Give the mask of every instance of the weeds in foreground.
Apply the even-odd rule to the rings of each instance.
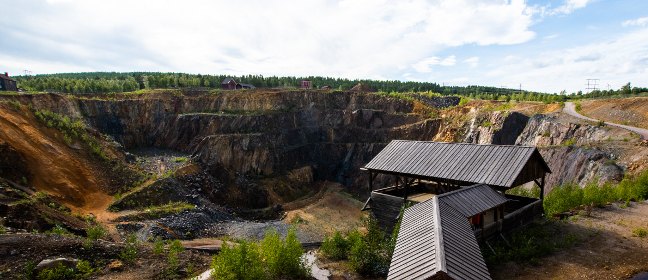
[[[217,279],[306,279],[309,274],[308,268],[302,262],[301,257],[304,252],[300,242],[298,240],[294,229],[290,229],[285,239],[281,239],[278,233],[271,231],[266,234],[263,240],[259,242],[253,242],[241,241],[237,246],[231,246],[225,242],[219,255],[215,257],[212,263],[213,272],[212,277]]]

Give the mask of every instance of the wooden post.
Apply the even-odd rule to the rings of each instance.
[[[543,175],[541,179],[540,190],[540,200],[542,200],[544,199],[544,195],[545,179],[546,173],[543,173]]]
[[[373,191],[373,172],[371,171],[369,171],[369,182],[370,192]]]

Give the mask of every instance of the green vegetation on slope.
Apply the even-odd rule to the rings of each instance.
[[[556,187],[546,196],[543,203],[545,211],[549,216],[576,208],[582,205],[595,206],[601,206],[614,201],[636,201],[648,198],[648,170],[647,170],[634,177],[629,177],[625,178],[615,187],[609,184],[598,186],[595,181],[589,184],[584,188],[580,188],[577,184],[567,184]]]

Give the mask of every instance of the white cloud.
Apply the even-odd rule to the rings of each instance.
[[[630,20],[627,20],[622,23],[622,26],[626,27],[637,26],[643,27],[644,26],[648,25],[648,17],[643,17],[639,18]]]
[[[600,79],[602,85],[610,84],[611,88],[617,88],[629,81],[644,87],[648,71],[648,29],[643,29],[613,37],[603,42],[584,44],[579,46],[543,52],[528,58],[510,56],[500,65],[494,66],[486,74],[486,80],[492,83],[511,84],[522,83],[524,89],[540,89],[552,92],[558,92],[565,89],[569,92],[573,92],[584,89],[585,80],[589,78]]]
[[[562,5],[552,9],[551,10],[550,8],[548,13],[551,15],[564,14],[569,14],[573,12],[578,9],[580,9],[586,7],[588,3],[589,3],[593,0],[565,0],[565,1]]]
[[[432,67],[437,65],[442,66],[454,66],[456,63],[456,58],[453,54],[443,59],[435,56],[433,57],[426,58],[412,65],[413,69],[420,73],[428,73],[432,71]]]
[[[468,58],[463,61],[463,62],[467,64],[471,67],[473,68],[478,66],[479,64],[479,57],[474,56],[469,58]]]
[[[82,68],[104,71],[125,71],[138,70],[212,73],[292,75],[320,75],[369,78],[392,77],[406,68],[447,48],[469,44],[484,45],[503,45],[524,43],[536,36],[530,29],[532,19],[524,0],[498,1],[446,0],[434,1],[415,0],[399,1],[376,0],[304,1],[288,4],[281,0],[223,1],[189,0],[183,1],[25,0],[4,6],[3,15],[0,19],[3,28],[0,46],[4,54],[13,58],[11,64],[3,64],[14,69],[36,68],[32,62],[39,61],[38,68],[48,72],[60,72],[60,64],[77,65]],[[454,65],[455,58],[441,58],[438,65]],[[52,67],[41,67],[48,62]]]

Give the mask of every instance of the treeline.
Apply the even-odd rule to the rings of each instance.
[[[337,90],[349,90],[358,83],[362,83],[375,90],[383,92],[432,92],[444,95],[456,95],[469,97],[477,99],[542,101],[547,102],[562,101],[566,97],[558,95],[484,86],[442,86],[437,83],[389,80],[375,80],[347,79],[315,76],[303,77],[287,77],[252,75],[236,76],[175,73],[139,72],[120,73],[116,72],[89,72],[87,73],[69,73],[28,76],[15,76],[20,88],[29,91],[44,91],[79,94],[88,93],[113,93],[128,92],[143,89],[151,89],[199,87],[206,88],[220,88],[222,80],[228,77],[233,77],[237,82],[251,84],[259,88],[297,88],[302,80],[306,79],[310,80],[315,88],[327,86]]]
[[[588,93],[584,93],[580,92],[574,94],[570,97],[577,99],[584,98],[596,98],[613,97],[626,96],[639,95],[643,94],[648,93],[648,88],[642,87],[632,87],[631,83],[627,83],[618,90],[609,89],[611,90],[594,90]]]

